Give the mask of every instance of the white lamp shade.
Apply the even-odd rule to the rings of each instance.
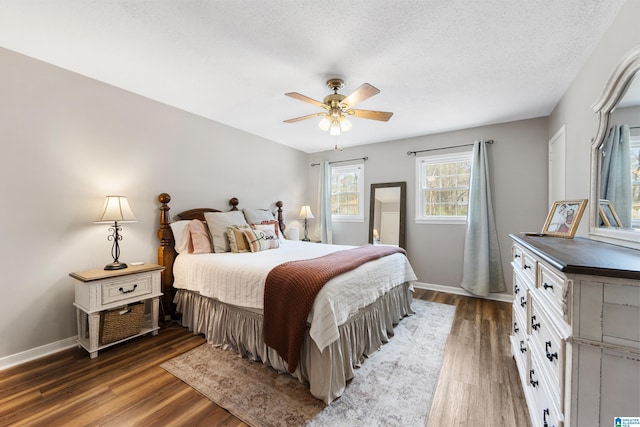
[[[107,196],[104,206],[99,217],[94,223],[127,222],[137,222],[137,219],[133,213],[125,196]]]
[[[329,130],[330,135],[333,136],[339,136],[340,134],[340,127],[339,123],[337,119],[333,119],[335,120],[332,120]]]
[[[325,131],[329,130],[331,123],[331,122],[330,118],[326,115],[325,115],[318,124],[318,125],[321,130]]]
[[[339,124],[340,122],[340,128],[343,132],[347,132],[348,131],[352,128],[352,124],[345,116],[341,116],[340,119]]]
[[[311,210],[309,205],[305,205],[301,207],[301,208],[299,216],[300,219],[314,219],[314,217]]]

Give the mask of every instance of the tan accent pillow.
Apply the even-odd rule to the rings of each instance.
[[[230,250],[229,241],[226,232],[228,227],[235,225],[242,226],[248,226],[242,211],[230,211],[228,212],[205,212],[204,214],[213,244],[213,249],[215,253],[229,252]]]
[[[241,230],[245,237],[250,248],[251,252],[257,252],[266,250],[270,249],[274,249],[279,247],[279,241],[273,230],[269,229],[261,230],[245,229]]]
[[[189,229],[191,240],[193,247],[192,254],[199,254],[212,253],[213,250],[209,233],[203,222],[194,218],[189,224]]]
[[[227,236],[229,241],[230,249],[232,253],[241,253],[252,252],[249,246],[245,236],[243,233],[243,229],[250,229],[247,227],[243,227],[233,226],[227,228]]]

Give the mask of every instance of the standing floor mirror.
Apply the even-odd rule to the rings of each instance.
[[[374,244],[394,245],[405,248],[405,228],[406,206],[406,182],[392,182],[390,183],[383,183],[371,184],[369,226],[369,243]]]

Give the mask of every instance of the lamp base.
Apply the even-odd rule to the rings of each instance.
[[[124,269],[128,267],[126,263],[121,263],[117,261],[104,266],[104,270],[115,270]]]
[[[300,240],[302,241],[309,242],[310,240],[310,239],[306,237],[302,239]]]

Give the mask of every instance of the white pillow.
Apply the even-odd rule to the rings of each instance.
[[[189,248],[191,245],[191,240],[189,228],[190,220],[181,220],[170,223],[170,226],[172,230],[174,239],[174,247],[177,253],[185,252],[189,252]]]
[[[268,209],[243,209],[244,216],[249,224],[259,224],[263,221],[273,220],[276,219],[273,213]]]
[[[215,253],[230,252],[230,246],[226,231],[228,227],[237,226],[248,226],[242,211],[230,211],[228,212],[205,212],[204,216],[212,238],[213,248]]]

